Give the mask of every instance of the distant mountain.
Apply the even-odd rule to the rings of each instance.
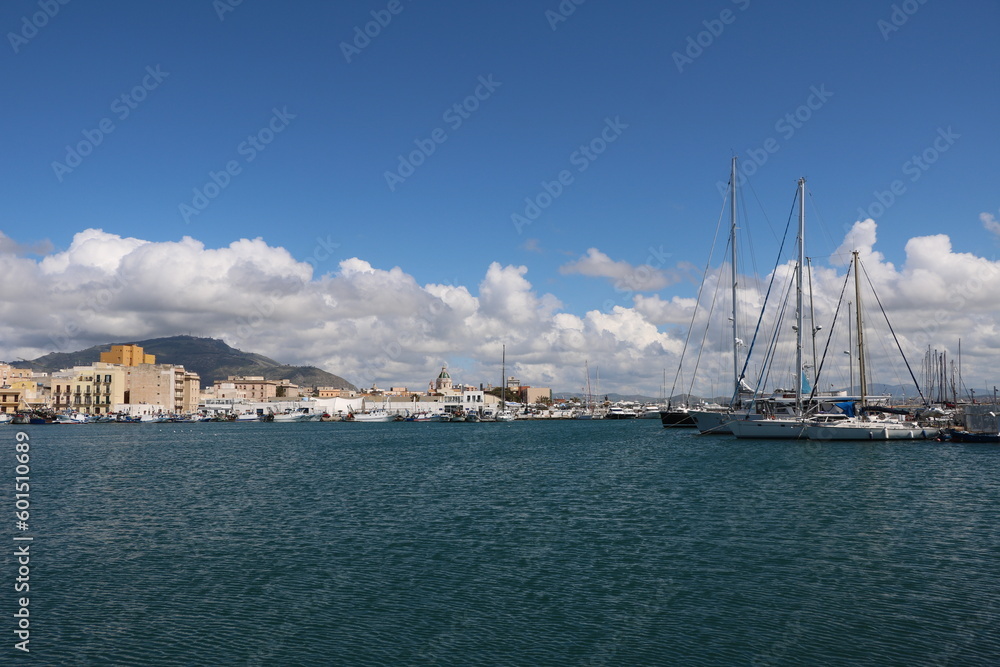
[[[663,398],[634,394],[625,395],[616,393],[601,393],[600,395],[594,394],[594,400],[603,401],[606,397],[610,402],[629,401],[643,403],[660,403]],[[575,397],[583,399],[583,394],[578,392],[560,392],[552,394],[554,399],[569,399]]]
[[[261,376],[270,380],[288,379],[301,387],[326,386],[354,390],[358,389],[345,379],[315,367],[286,365],[262,355],[242,351],[231,347],[221,340],[188,336],[175,336],[139,341],[127,341],[143,348],[146,353],[156,355],[156,362],[182,365],[185,369],[199,374],[202,386],[210,386],[217,380],[225,380],[230,376]],[[51,372],[99,361],[101,352],[110,351],[111,343],[71,353],[51,353],[30,361],[11,362],[13,366],[44,372]]]

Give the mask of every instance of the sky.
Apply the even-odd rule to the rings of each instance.
[[[812,262],[815,323],[831,323],[851,250],[857,249],[913,365],[928,346],[956,356],[961,339],[963,382],[978,391],[1000,383],[1000,262],[1000,176],[997,123],[1000,6],[988,0],[818,3],[722,0],[712,3],[511,0],[504,2],[185,0],[155,3],[9,0],[1,5],[4,150],[0,228],[0,358],[11,360],[102,344],[181,334],[208,336],[288,363],[316,365],[360,385],[424,387],[447,364],[456,383],[498,383],[503,345],[509,373],[525,384],[578,393],[600,373],[600,392],[659,394],[684,389],[725,394],[732,342],[721,302],[711,312],[694,301],[725,282],[726,199],[731,157],[739,164],[741,328],[753,327],[772,270],[783,277],[794,257],[780,247],[799,177],[807,179],[806,253]],[[846,385],[848,354],[827,366],[830,385]],[[889,371],[889,353],[875,352],[872,361]]]

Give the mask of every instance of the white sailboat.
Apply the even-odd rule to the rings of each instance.
[[[734,391],[731,403],[727,406],[703,406],[698,409],[681,408],[685,413],[682,418],[692,420],[701,434],[732,434],[729,423],[735,419],[735,408],[744,385],[742,381],[739,357],[740,342],[738,324],[738,276],[736,235],[737,225],[737,159],[734,155],[731,162],[730,189],[730,234],[729,238],[732,311],[733,377]],[[669,426],[671,422],[682,422],[681,417],[671,415],[672,407],[660,415],[664,426]]]
[[[733,420],[729,425],[736,438],[789,439],[804,438],[806,425],[803,415],[802,392],[802,367],[803,300],[802,296],[803,278],[805,218],[805,178],[800,178],[798,182],[799,216],[798,215],[797,258],[795,270],[796,302],[796,347],[794,403],[788,416],[774,414],[773,410],[758,410]]]
[[[595,418],[594,413],[593,395],[591,389],[591,385],[589,371],[589,361],[585,361],[585,366],[587,383],[586,387],[585,402],[584,408],[573,416],[574,419],[583,420],[591,420]]]
[[[913,440],[935,438],[941,431],[937,428],[923,426],[917,423],[884,416],[885,412],[876,416],[866,408],[867,381],[865,363],[865,351],[863,318],[861,305],[859,252],[854,250],[852,265],[854,272],[856,308],[856,329],[858,352],[860,399],[858,403],[861,414],[830,423],[811,423],[806,429],[806,435],[810,440],[831,441],[856,440]]]
[[[506,408],[506,404],[507,380],[505,370],[505,344],[502,347],[502,377],[503,375],[500,409],[494,417],[494,421],[499,422],[510,422],[515,420],[515,415]]]

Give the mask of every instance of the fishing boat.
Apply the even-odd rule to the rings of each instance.
[[[383,408],[378,408],[373,410],[365,412],[350,413],[346,420],[349,421],[367,423],[381,423],[395,421],[395,415],[390,413]]]
[[[79,412],[69,412],[63,414],[57,415],[53,423],[66,425],[75,424],[86,424],[89,420],[88,416]]]

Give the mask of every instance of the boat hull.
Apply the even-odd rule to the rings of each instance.
[[[750,419],[748,420],[734,420],[729,425],[733,434],[739,439],[805,439],[807,423],[798,419]]]
[[[694,428],[698,426],[688,410],[664,410],[659,412],[659,417],[664,428],[683,428],[681,427]]]
[[[936,438],[940,432],[939,429],[914,426],[889,424],[885,425],[845,424],[812,425],[806,428],[806,435],[810,440],[823,441],[879,441],[902,440],[923,440]]]
[[[730,411],[718,410],[703,410],[699,411],[691,410],[688,413],[695,422],[695,425],[701,434],[718,435],[731,435],[733,432],[729,425],[735,418],[734,414]]]
[[[961,431],[951,431],[950,438],[951,442],[974,443],[1000,443],[1000,434],[984,433],[972,433]]]

